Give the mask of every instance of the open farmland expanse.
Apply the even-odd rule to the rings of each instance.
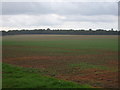
[[[118,86],[118,36],[116,35],[13,35],[9,36],[3,36],[3,63],[10,64],[14,66],[17,66],[25,68],[26,72],[30,71],[34,74],[34,68],[38,74],[55,78],[62,80],[68,81],[82,85],[88,85],[92,87],[109,88],[117,88]],[[4,73],[6,69],[3,68],[3,86],[5,87],[10,86],[5,83],[9,81],[10,80],[5,80],[8,78],[4,78]],[[11,80],[14,81],[15,79]],[[33,78],[35,78],[34,75]],[[11,77],[12,79],[12,74]]]

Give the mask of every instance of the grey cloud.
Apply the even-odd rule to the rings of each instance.
[[[64,17],[54,14],[48,14],[46,15],[4,15],[6,16],[3,15],[2,19],[3,23],[2,21],[2,26],[42,26],[40,25],[46,26],[50,25],[51,26],[55,25],[59,25],[63,23],[63,21]]]
[[[90,24],[89,28],[90,27],[94,26],[98,28],[98,26],[106,28],[106,27],[110,27],[112,26],[116,27],[117,26],[116,21],[117,23],[117,3],[109,2],[104,3],[100,2],[92,3],[94,2],[89,3],[87,2],[81,3],[83,2],[77,3],[79,2],[58,2],[60,3],[52,2],[8,2],[4,3],[6,2],[2,3],[2,21],[3,27],[22,27],[43,26],[55,27],[56,25],[63,28],[69,26],[72,28],[73,27],[82,27],[83,25],[83,28],[87,26],[86,25]],[[77,24],[79,25],[76,25]],[[98,24],[100,25],[97,25]]]
[[[109,22],[107,23],[112,22],[116,22],[118,20],[117,16],[109,15],[102,15],[90,16],[76,15],[69,15],[65,16],[68,17],[64,20],[66,21],[70,21],[83,22]]]
[[[41,3],[37,3],[27,2],[4,2],[2,5],[2,14],[5,15],[10,15],[23,14],[35,14],[40,13],[38,14],[46,13],[46,12],[47,11],[49,11],[49,10],[45,10],[46,8],[47,7],[43,7]],[[47,12],[48,13],[50,12]]]
[[[5,15],[11,15],[22,14],[26,14],[30,15],[30,14],[34,15],[39,14],[51,14],[53,13],[63,15],[74,15],[78,14],[83,15],[117,15],[117,3],[113,2],[104,2],[106,3],[101,2],[97,3],[99,2],[94,3],[96,2],[78,2],[80,3],[76,2],[3,2],[2,5],[2,14]]]

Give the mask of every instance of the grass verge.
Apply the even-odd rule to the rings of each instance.
[[[1,76],[3,76],[2,80],[3,78],[2,87],[5,88],[89,88],[92,86],[86,85],[80,85],[76,83],[66,81],[53,78],[45,76],[43,76],[37,73],[33,73],[28,71],[26,73],[25,69],[27,68],[23,68],[7,64],[3,63],[2,67],[3,69],[3,75]]]

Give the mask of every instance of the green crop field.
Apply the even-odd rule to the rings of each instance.
[[[2,49],[3,57],[3,87],[5,88],[13,87],[36,88],[81,88],[95,87],[102,88],[114,88],[118,87],[118,36],[116,35],[13,35],[9,36],[3,36],[3,42],[2,40],[3,50]],[[29,82],[37,82],[33,84]],[[20,69],[19,72],[16,68]],[[13,83],[10,82],[12,81]],[[28,84],[26,85],[23,84]]]

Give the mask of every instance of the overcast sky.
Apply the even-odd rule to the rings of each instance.
[[[2,21],[0,21],[1,24],[2,22],[2,27],[0,27],[0,29],[4,30],[15,29],[29,29],[40,28],[63,29],[104,29],[110,30],[108,29],[114,28],[116,31],[118,27],[118,3],[116,2],[3,2],[2,5]]]

